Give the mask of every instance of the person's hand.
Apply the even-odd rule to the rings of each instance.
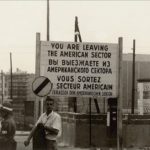
[[[27,146],[28,146],[30,142],[31,141],[27,140],[25,142],[24,140],[24,145]]]
[[[48,130],[48,127],[46,126],[44,126],[45,130]]]

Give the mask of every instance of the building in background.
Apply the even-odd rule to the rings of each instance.
[[[35,74],[28,74],[27,79],[27,98],[24,104],[25,106],[25,125],[26,129],[33,127],[31,126],[34,125],[34,105],[35,107],[34,103],[36,99],[36,97],[32,90],[32,84],[35,79]]]
[[[131,113],[131,109],[132,93],[132,54],[124,54],[123,57],[123,105],[124,111],[125,109],[127,113]],[[150,55],[144,54],[136,54],[135,59],[135,109],[136,111],[134,112],[137,112],[137,101],[138,97],[137,84],[138,83],[137,80],[140,79],[146,79],[150,78]]]
[[[34,110],[34,105],[35,97],[33,94],[31,86],[32,82],[34,78],[34,74],[29,74],[26,72],[20,71],[22,70],[17,69],[16,72],[13,72],[12,79],[12,98],[13,112],[15,120],[17,125],[17,129],[20,130],[21,130],[28,127],[26,126],[29,125],[31,123],[33,123],[34,118],[32,110]],[[10,99],[11,85],[11,78],[9,73],[6,73],[5,76],[7,91],[7,99]],[[27,121],[28,119],[29,121],[29,122]]]

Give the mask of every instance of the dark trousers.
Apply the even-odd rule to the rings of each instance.
[[[0,139],[0,150],[16,150],[17,145],[16,141],[12,139],[13,140],[6,140]]]
[[[57,142],[53,140],[47,140],[46,138],[46,142],[47,148],[45,149],[50,150],[58,150],[57,147]]]

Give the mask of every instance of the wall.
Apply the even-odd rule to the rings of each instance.
[[[150,115],[128,115],[126,120],[124,120],[123,127],[123,134],[124,140],[123,138],[124,144],[127,147],[150,147]]]
[[[62,114],[63,130],[61,140],[64,144],[65,145],[69,146],[82,147],[89,147],[89,115],[87,114],[64,113],[63,113]],[[134,146],[135,147],[139,147],[150,146],[150,115],[138,116],[140,115],[124,115],[123,118],[123,143],[124,147],[130,147]],[[96,145],[98,147],[105,147],[109,146],[112,147],[116,147],[116,142],[117,144],[116,138],[113,137],[113,138],[109,136],[108,132],[108,128],[106,126],[106,115],[102,114],[100,115],[92,114],[92,124],[91,129],[92,127],[91,134],[91,141],[92,145]]]
[[[61,139],[64,144],[65,145],[69,146],[82,147],[89,147],[90,139],[90,134],[89,115],[87,114],[66,113],[65,113],[62,113],[62,124],[63,128],[62,135]],[[106,120],[106,115],[104,114],[102,115],[92,115],[91,136],[91,144],[94,145],[106,147],[107,145],[111,143],[112,140],[115,141],[113,140],[115,139],[110,139],[107,133]],[[115,145],[114,143],[113,145]]]

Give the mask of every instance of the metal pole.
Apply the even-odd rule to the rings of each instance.
[[[79,41],[82,42],[82,40],[79,28],[78,23],[78,19],[79,18],[75,17],[75,32],[77,36],[78,34]],[[76,38],[77,38],[77,37],[76,36]]]
[[[47,0],[47,41],[49,41],[49,0]]]
[[[122,56],[123,44],[123,40],[121,36],[118,40],[119,48],[119,54],[118,58],[119,56],[118,68],[119,72],[118,73],[118,100],[117,105],[118,103],[117,112],[117,150],[123,150],[123,144],[122,129]]]
[[[134,114],[134,106],[135,92],[135,40],[133,40],[133,57],[132,70],[132,108],[131,113]]]
[[[79,34],[77,28],[77,26],[78,22],[77,24],[78,20],[77,22],[78,18],[76,16],[75,18],[75,30],[74,41],[77,42],[77,34]]]
[[[96,109],[98,114],[100,113],[100,110],[97,99],[94,99]]]
[[[73,109],[74,112],[77,112],[77,102],[76,97],[72,97]],[[74,38],[74,42],[77,42],[77,31],[78,33],[77,28],[77,21],[78,23],[77,19],[79,18],[75,17],[75,31],[74,29],[75,33]]]
[[[89,145],[91,148],[91,128],[92,130],[91,125],[91,98],[89,98]]]
[[[82,40],[79,28],[78,23],[78,18],[76,15],[75,20],[75,38],[74,39],[76,43],[77,41],[77,35],[79,39],[79,42],[82,42]],[[91,131],[92,129],[91,122],[91,98],[89,98],[89,145],[91,148],[91,133],[92,135]],[[94,99],[94,103],[95,102],[98,113],[100,112],[98,105],[97,99]],[[77,109],[77,106],[76,105],[78,104],[74,103],[75,108]]]
[[[40,61],[41,47],[40,37],[40,33],[36,33],[36,57],[35,61],[36,59],[35,66],[35,77],[39,77],[40,75]],[[34,104],[34,119],[35,123],[38,118],[39,116],[39,110],[40,112],[39,107],[39,97],[36,97]]]
[[[13,88],[12,75],[12,53],[10,51],[10,85],[11,83],[10,88],[10,98],[12,101],[13,97],[13,92],[12,94],[13,89],[11,88]]]

